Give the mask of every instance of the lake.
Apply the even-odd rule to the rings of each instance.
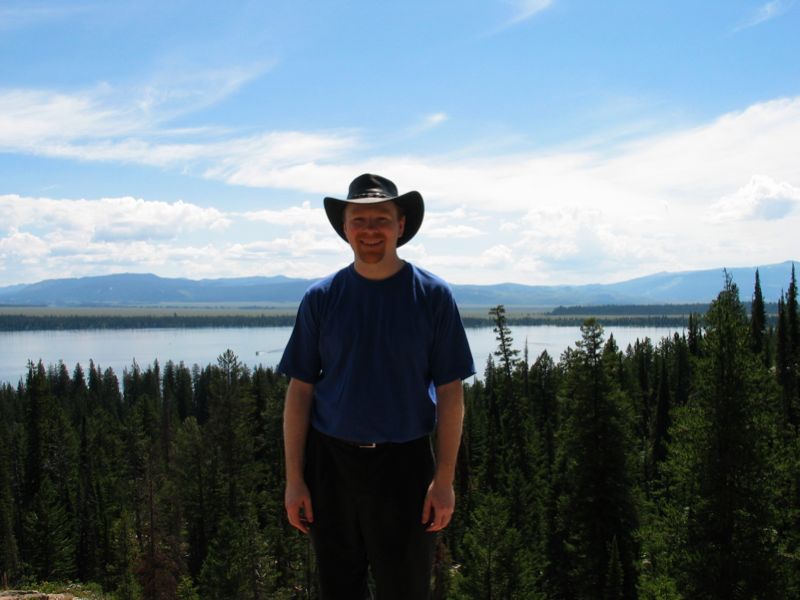
[[[169,360],[203,366],[216,362],[217,357],[227,349],[233,350],[244,364],[252,367],[260,364],[269,367],[276,366],[291,332],[291,327],[241,328],[155,329],[0,332],[0,381],[15,384],[26,375],[28,361],[43,361],[45,366],[63,361],[71,373],[78,362],[86,369],[90,358],[104,369],[111,367],[118,376],[135,361],[143,368],[157,360],[162,365]],[[580,339],[579,327],[537,326],[512,326],[513,346],[521,351],[527,339],[531,362],[545,350],[557,361],[563,351]],[[654,343],[682,328],[614,326],[606,328],[606,338],[612,333],[623,351],[629,343],[649,337]],[[495,335],[491,327],[466,329],[479,375],[483,372],[487,358],[496,348]]]

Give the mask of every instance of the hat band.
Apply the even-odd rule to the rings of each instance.
[[[359,194],[347,197],[348,199],[369,198],[386,198],[388,199],[393,198],[381,192],[365,192]]]

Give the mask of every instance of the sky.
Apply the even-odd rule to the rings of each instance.
[[[800,258],[800,0],[619,1],[567,0],[406,0],[402,2],[295,0],[209,2],[197,0],[0,0],[0,287],[55,278],[134,272],[192,279],[255,276],[321,277],[351,262],[352,254],[327,223],[321,202],[325,195],[344,198],[351,180],[364,172],[377,173],[395,181],[401,193],[417,189],[425,198],[426,218],[418,235],[399,250],[402,257],[455,283],[585,284],[614,282],[657,272],[764,265]]]

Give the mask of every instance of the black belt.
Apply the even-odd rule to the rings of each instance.
[[[378,446],[378,444],[373,442],[371,443],[365,443],[353,442],[345,440],[336,440],[342,443],[354,447],[361,449],[376,449]],[[384,445],[386,444],[381,444]]]
[[[407,444],[412,444],[420,441],[424,439],[429,441],[429,436],[426,436],[406,442],[383,442],[379,443],[373,442],[361,442],[343,439],[327,435],[317,430],[312,428],[312,431],[319,436],[329,442],[348,447],[367,450],[372,450],[389,447],[390,446],[401,446]]]
[[[354,448],[371,450],[394,444],[389,443],[359,442],[333,437],[318,431],[314,430],[317,435],[333,443]]]

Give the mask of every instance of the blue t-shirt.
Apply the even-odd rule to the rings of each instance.
[[[461,319],[449,286],[438,277],[407,263],[398,273],[384,280],[370,280],[358,274],[353,264],[312,285],[307,291],[300,305],[294,329],[277,370],[291,377],[315,385],[311,421],[314,428],[330,436],[358,442],[404,442],[424,436],[434,429],[436,417],[435,386],[466,378],[476,372]]]

